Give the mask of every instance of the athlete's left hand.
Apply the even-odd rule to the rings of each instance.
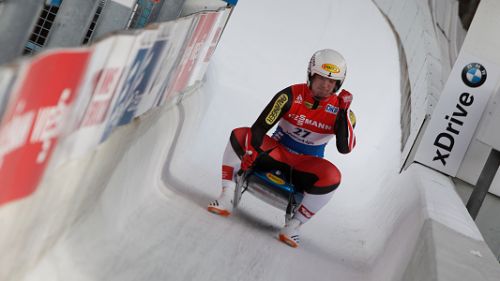
[[[353,99],[353,97],[351,93],[345,90],[343,90],[339,93],[338,97],[339,103],[339,108],[345,110],[349,109],[351,103]]]

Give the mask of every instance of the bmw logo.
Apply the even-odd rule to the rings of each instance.
[[[470,87],[475,88],[481,86],[485,81],[487,77],[487,73],[486,70],[481,64],[477,63],[470,63],[463,68],[462,73],[462,79],[465,84]]]

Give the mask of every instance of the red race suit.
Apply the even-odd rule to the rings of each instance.
[[[241,159],[246,150],[245,145],[245,139],[249,131],[251,132],[251,144],[258,152],[269,151],[266,161],[257,163],[270,169],[274,167],[284,171],[290,170],[293,184],[300,189],[312,194],[326,194],[336,189],[341,182],[341,174],[337,167],[323,158],[326,145],[335,135],[337,150],[344,154],[349,152],[354,148],[356,141],[353,129],[355,125],[355,117],[351,110],[343,110],[338,107],[339,102],[335,94],[321,101],[314,99],[307,84],[297,84],[288,87],[277,93],[265,108],[251,128],[238,128],[233,130],[230,140],[233,149]],[[277,128],[271,137],[265,134],[277,124]]]

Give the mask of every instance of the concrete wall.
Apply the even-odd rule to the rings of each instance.
[[[182,9],[186,1],[187,0],[167,0],[165,1],[164,1],[160,10],[157,17],[156,21],[159,22],[167,21],[172,20],[177,18],[181,15]]]
[[[9,0],[1,2],[0,5],[0,65],[9,62],[13,60],[22,54],[24,47],[30,36],[33,28],[38,18],[40,12],[43,6],[43,1],[35,0]]]
[[[436,221],[429,219],[423,225],[416,248],[402,280],[409,281],[432,280],[497,280],[500,275],[499,265],[491,255],[489,248],[483,241],[471,239],[470,237],[463,235]]]
[[[17,0],[15,1],[2,1],[0,5],[0,47],[0,65],[13,60],[21,55],[42,9],[44,1],[30,0]],[[46,48],[73,47],[80,46],[83,42],[100,0],[63,0],[44,46]],[[126,29],[133,11],[135,0],[119,1],[107,0],[98,21],[93,34],[93,38],[98,39],[112,32]],[[185,0],[164,0],[161,4],[162,6],[155,21],[162,22],[173,20],[179,17]]]
[[[500,198],[494,195],[490,194],[485,198],[481,209],[476,218],[475,222],[483,235],[485,240],[495,256],[500,262],[500,219],[497,214],[500,214]],[[455,187],[457,192],[460,196],[464,204],[466,204],[473,190],[472,186],[466,182],[462,181],[458,179],[454,179]]]
[[[406,269],[402,280],[409,280],[413,281],[424,280],[497,280],[500,275],[500,267],[495,257],[481,235],[474,222],[468,213],[455,190],[455,185],[449,177],[418,164],[413,164],[400,175],[413,184],[413,188],[419,189],[421,202],[425,220],[421,228],[418,240],[409,263]]]
[[[81,45],[89,27],[98,4],[100,0],[88,0],[84,1],[78,0],[64,0],[61,5],[55,19],[44,47],[46,48],[67,47],[76,47]]]
[[[126,29],[130,18],[132,13],[132,6],[123,5],[122,3],[111,0],[108,0],[100,18],[93,35],[93,41],[97,40],[102,37],[110,33],[117,31]]]

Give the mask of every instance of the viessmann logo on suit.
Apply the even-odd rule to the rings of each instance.
[[[427,127],[415,157],[417,161],[452,176],[456,175],[487,103],[496,83],[496,79],[498,71],[494,68],[493,75],[489,75],[490,69],[485,67],[486,63],[470,56],[463,55],[456,63],[445,86]]]

